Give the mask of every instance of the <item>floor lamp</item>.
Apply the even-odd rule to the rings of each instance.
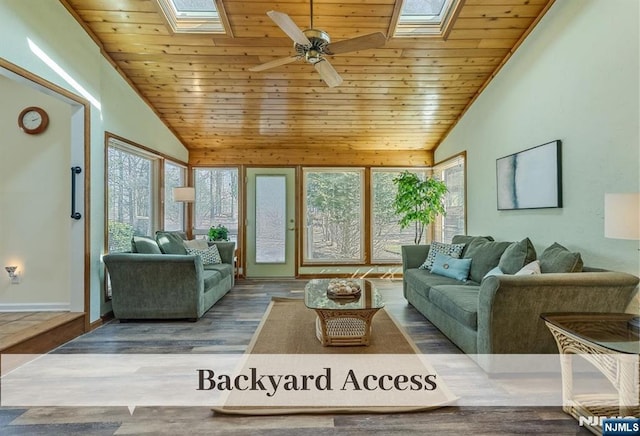
[[[640,193],[605,193],[604,213],[605,219],[605,237],[616,239],[640,240]],[[636,316],[629,321],[629,325],[636,330],[640,330],[640,316]]]

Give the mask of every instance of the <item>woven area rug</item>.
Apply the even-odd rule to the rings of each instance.
[[[315,336],[315,311],[306,308],[302,300],[274,297],[268,308],[251,341],[246,352],[252,359],[264,355],[302,355],[306,354],[319,355],[412,355],[405,358],[413,361],[414,369],[418,368],[424,372],[435,373],[429,364],[424,362],[424,356],[418,356],[420,352],[409,336],[405,332],[383,308],[373,317],[371,342],[369,346],[324,347]],[[236,404],[212,408],[213,412],[227,414],[262,415],[313,413],[392,413],[428,410],[452,404],[458,398],[451,393],[442,380],[438,380],[437,394],[432,396],[428,403],[415,406],[402,405],[342,407],[320,406],[316,407],[304,406],[293,407],[279,406],[239,406],[242,401],[228,401],[227,404]],[[229,396],[237,395],[234,390]],[[332,358],[327,356],[329,362]]]

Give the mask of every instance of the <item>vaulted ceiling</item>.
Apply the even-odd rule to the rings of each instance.
[[[313,25],[329,34],[333,42],[381,31],[388,39],[383,47],[328,57],[331,63],[344,80],[340,86],[329,88],[310,64],[300,61],[257,72],[248,70],[256,65],[293,54],[293,42],[265,13],[270,10],[285,12],[302,29],[309,28],[309,0],[222,0],[233,36],[202,34],[175,34],[171,32],[155,0],[60,0],[102,48],[105,54],[190,151],[193,160],[203,162],[214,155],[241,160],[264,160],[265,152],[284,151],[340,155],[345,153],[362,154],[390,151],[416,152],[433,150],[548,8],[554,0],[464,0],[446,37],[393,37],[392,15],[402,0],[316,0],[313,4]]]

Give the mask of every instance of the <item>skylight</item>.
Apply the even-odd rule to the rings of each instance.
[[[396,23],[394,36],[421,36],[444,35],[447,28],[450,24],[453,12],[460,2],[459,0],[404,0],[399,14]]]
[[[215,0],[157,0],[170,26],[175,33],[226,33],[224,22],[224,11],[219,9]]]

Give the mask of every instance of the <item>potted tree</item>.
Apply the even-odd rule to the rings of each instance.
[[[208,232],[209,240],[212,241],[228,241],[228,230],[225,226],[221,225],[211,226]]]
[[[444,196],[448,191],[444,182],[440,180],[429,177],[423,180],[414,173],[405,171],[392,180],[397,187],[397,192],[393,203],[396,214],[400,215],[399,225],[402,230],[413,223],[415,227],[414,243],[418,244],[421,242],[425,227],[434,221],[437,216],[446,214],[444,203]]]

